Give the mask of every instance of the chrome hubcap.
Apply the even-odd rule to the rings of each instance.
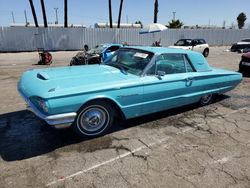
[[[211,95],[206,95],[202,97],[202,103],[206,104],[207,103],[211,100],[212,95],[210,94]]]
[[[107,118],[106,111],[103,109],[95,107],[92,107],[83,112],[83,113],[80,120],[81,127],[87,131],[91,132],[96,131],[105,125]]]

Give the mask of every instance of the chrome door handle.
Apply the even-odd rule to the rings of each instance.
[[[188,87],[192,85],[193,79],[192,77],[188,77],[184,80],[186,80],[186,86]]]

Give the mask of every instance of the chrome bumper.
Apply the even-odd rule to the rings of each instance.
[[[35,115],[41,119],[45,120],[48,124],[53,126],[56,128],[65,128],[71,126],[71,125],[74,121],[75,118],[77,114],[74,112],[60,114],[52,115],[46,115],[41,112],[18,88],[18,90],[23,99],[26,101],[27,105],[27,109],[34,113]]]

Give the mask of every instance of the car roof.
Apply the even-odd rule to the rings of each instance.
[[[180,49],[174,48],[158,47],[142,46],[127,46],[124,48],[129,48],[142,50],[151,52],[158,55],[160,54],[167,53],[173,53],[177,54],[175,53],[182,54],[193,54],[198,52],[195,52],[187,50]]]

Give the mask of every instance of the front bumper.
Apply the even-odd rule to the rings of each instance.
[[[71,125],[74,121],[75,118],[77,114],[74,112],[60,114],[50,115],[46,115],[41,112],[28,98],[24,95],[20,89],[18,89],[19,92],[23,99],[26,101],[27,105],[27,109],[33,112],[36,116],[45,121],[50,125],[51,125],[57,128],[65,128],[71,126]]]

